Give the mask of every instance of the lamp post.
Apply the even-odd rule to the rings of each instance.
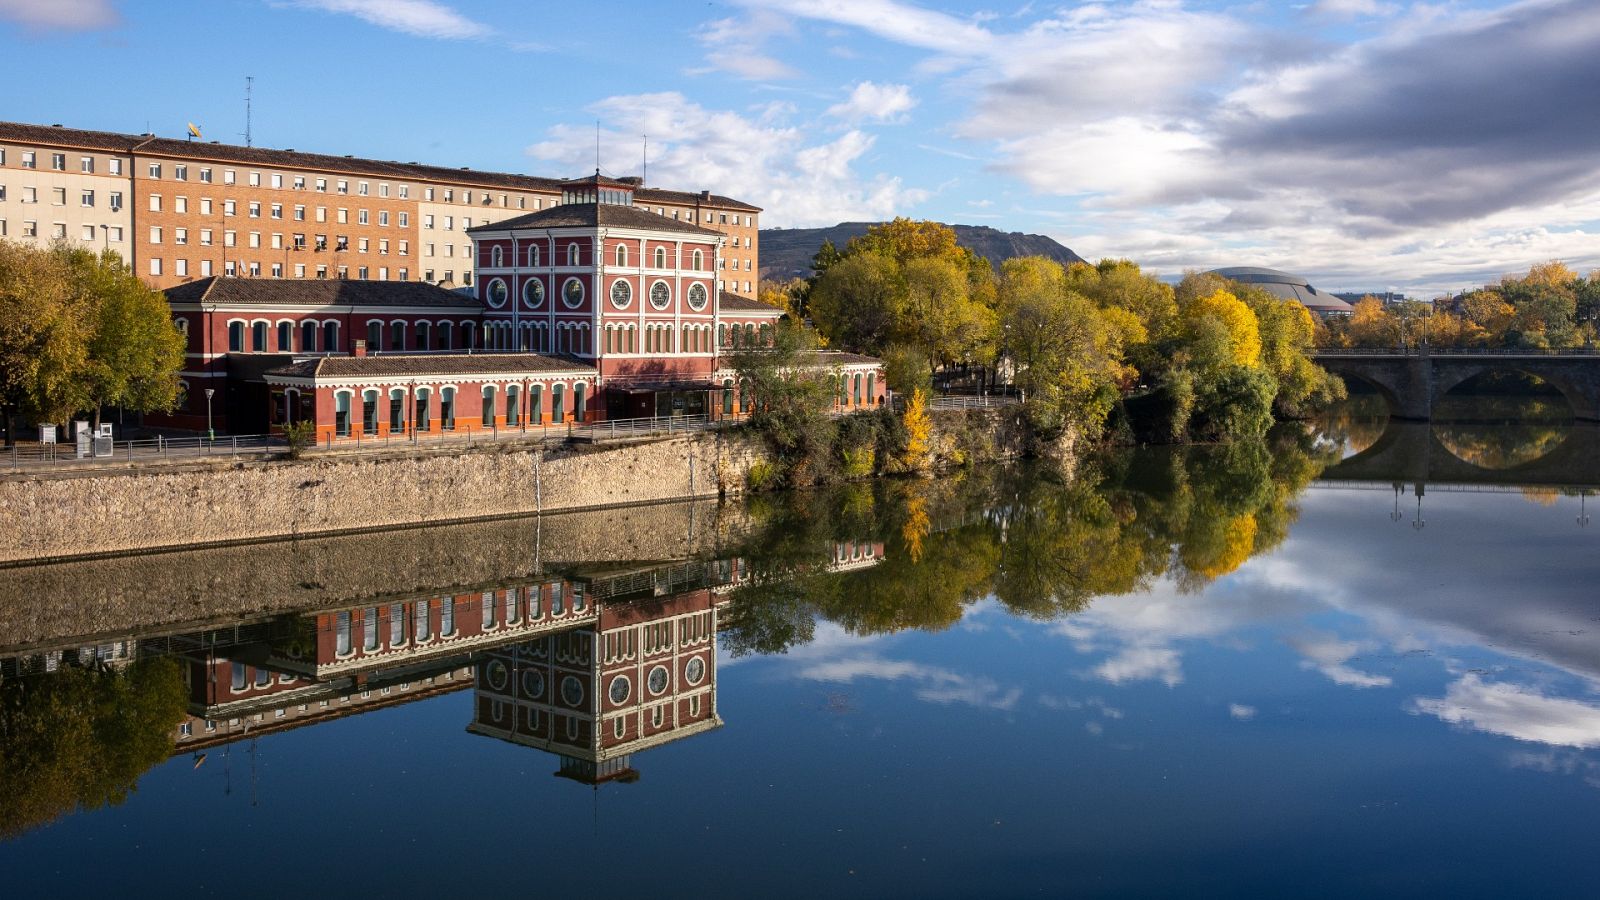
[[[208,388],[204,391],[207,403],[208,440],[214,441],[215,437],[212,425],[212,400],[214,393],[214,389]]]

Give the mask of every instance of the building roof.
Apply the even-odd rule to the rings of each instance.
[[[235,145],[216,142],[190,141],[143,134],[132,134],[0,121],[0,141],[119,153],[137,152],[178,158],[257,165],[288,169],[299,168],[401,179],[405,178],[553,193],[559,193],[563,179],[384,160]],[[760,208],[708,192],[696,193],[640,188],[634,194],[641,200],[760,212]]]
[[[761,301],[748,298],[724,291],[719,293],[719,310],[725,312],[734,312],[750,314],[766,314],[777,316],[785,314],[784,310]]]
[[[589,202],[565,204],[468,229],[468,234],[527,228],[605,227],[678,232],[720,238],[720,232],[661,215],[633,206]]]
[[[1353,308],[1349,303],[1331,294],[1320,291],[1310,285],[1305,278],[1278,270],[1260,267],[1226,267],[1213,270],[1210,273],[1241,283],[1259,287],[1280,298],[1298,301],[1312,311],[1322,313],[1349,313]]]
[[[210,276],[164,290],[169,303],[202,303],[226,305],[299,306],[363,306],[440,308],[482,310],[484,305],[475,297],[424,282],[335,279],[274,279]]]
[[[278,377],[325,378],[383,376],[486,375],[514,373],[594,373],[592,366],[562,358],[529,353],[451,353],[447,354],[381,354],[361,356],[328,356],[309,359],[270,370],[265,374]]]

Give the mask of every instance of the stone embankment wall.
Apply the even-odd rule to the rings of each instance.
[[[646,564],[723,555],[745,538],[751,526],[743,505],[697,500],[614,509],[506,518],[476,522],[60,562],[0,570],[0,654],[40,647],[78,646],[143,633],[179,632],[257,617],[484,590],[531,581],[552,572],[568,573],[599,565]]]
[[[333,533],[354,530],[711,497],[743,490],[749,466],[765,457],[754,440],[718,432],[621,446],[574,446],[551,450],[493,445],[464,450],[386,455],[326,454],[298,461],[249,462],[222,466],[155,467],[136,471],[105,471],[9,478],[0,482],[0,563]]]

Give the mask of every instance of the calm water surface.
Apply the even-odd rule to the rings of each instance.
[[[1281,435],[1262,445],[1126,453],[1089,463],[1071,482],[1034,468],[755,500],[722,520],[701,553],[639,561],[541,545],[537,576],[520,571],[494,583],[450,584],[435,566],[412,592],[264,613],[239,596],[236,616],[157,614],[118,631],[72,604],[120,594],[115,575],[58,596],[6,597],[9,619],[39,628],[0,651],[0,875],[11,897],[95,890],[257,897],[470,894],[733,896],[1307,895],[1598,896],[1592,846],[1600,827],[1600,525],[1592,525],[1594,469],[1527,466],[1593,434],[1569,423],[1509,438],[1493,424],[1434,426],[1429,459],[1407,458],[1381,423],[1351,413],[1317,436]],[[1473,482],[1415,482],[1466,461],[1480,472]],[[180,581],[196,562],[178,554],[161,563]]]

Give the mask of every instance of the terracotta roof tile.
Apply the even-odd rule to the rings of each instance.
[[[425,282],[334,279],[266,279],[211,276],[168,289],[164,292],[170,303],[202,302],[226,305],[307,306],[400,306],[482,311],[484,305],[473,296],[445,289]]]
[[[314,358],[270,370],[265,374],[283,377],[324,377],[466,375],[495,374],[534,372],[594,374],[593,366],[563,358],[527,353],[452,353],[448,354],[378,354],[363,356],[331,356]]]
[[[468,233],[527,228],[612,227],[677,232],[715,237],[722,236],[719,232],[650,212],[638,207],[595,203],[564,204],[501,221],[489,223],[469,229]]]
[[[784,315],[784,310],[763,302],[724,291],[719,294],[719,310],[726,312],[761,313],[776,315]]]

